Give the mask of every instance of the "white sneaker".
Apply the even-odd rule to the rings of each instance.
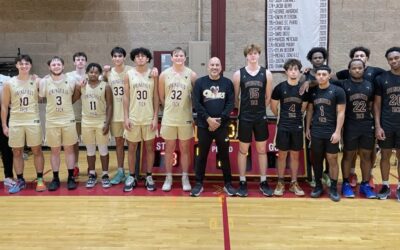
[[[191,184],[190,184],[188,175],[183,175],[182,178],[182,185],[183,191],[191,191]]]
[[[9,177],[7,178],[5,178],[4,181],[4,186],[10,188],[16,184],[16,181],[13,179]]]
[[[172,176],[166,176],[164,183],[162,187],[162,191],[166,191],[166,192],[171,190],[172,186]]]

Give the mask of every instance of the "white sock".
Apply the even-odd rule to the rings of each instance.
[[[397,187],[399,190],[400,186],[400,180],[398,183],[398,187]]]
[[[382,181],[382,185],[385,185],[389,187],[389,181]]]
[[[188,173],[186,172],[182,172],[182,176],[185,177],[183,176],[188,176]]]
[[[96,171],[94,170],[90,170],[89,173],[91,175],[95,175],[96,173]]]
[[[246,176],[240,176],[239,180],[240,178],[240,181],[246,182]]]
[[[107,175],[108,175],[108,171],[103,171],[102,174],[102,176]]]
[[[262,182],[266,181],[266,175],[261,175],[260,178],[260,182]]]
[[[351,168],[350,171],[351,174],[355,174],[355,168]]]
[[[172,178],[172,173],[166,173],[166,177],[168,178]]]

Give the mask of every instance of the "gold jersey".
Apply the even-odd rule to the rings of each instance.
[[[102,80],[97,86],[93,87],[88,84],[81,88],[82,112],[82,127],[87,127],[102,128],[106,120],[106,102],[105,91],[107,83]]]
[[[186,67],[182,73],[178,73],[174,71],[172,67],[164,70],[165,78],[164,86],[165,90],[165,103],[162,122],[163,125],[174,126],[180,126],[191,125],[193,120],[192,111],[192,102],[191,97],[192,87],[191,78],[192,70]]]
[[[75,122],[74,112],[72,105],[72,98],[76,82],[76,79],[68,77],[64,75],[61,80],[55,81],[50,77],[47,77],[42,80],[40,92],[40,96],[46,97],[47,101],[46,110],[46,128],[57,127],[63,127]]]
[[[10,89],[10,119],[9,124],[10,126],[31,125],[40,125],[39,111],[38,100],[38,87],[36,81],[33,80],[31,75],[28,80],[23,81],[19,80],[16,76],[8,80]]]
[[[113,114],[112,121],[115,122],[123,122],[124,120],[123,106],[124,84],[124,78],[127,72],[132,69],[132,67],[125,64],[124,69],[121,73],[116,72],[114,67],[112,68],[108,75],[108,82],[110,85],[112,90],[113,96]]]
[[[129,118],[131,122],[135,125],[150,125],[153,119],[154,115],[153,99],[154,87],[154,79],[151,75],[151,71],[149,68],[143,75],[135,70],[137,69],[133,69],[127,72],[129,79],[130,98],[129,109]]]

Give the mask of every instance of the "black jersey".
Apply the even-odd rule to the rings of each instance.
[[[363,78],[368,81],[372,83],[374,83],[376,77],[384,72],[385,72],[385,70],[381,68],[369,66],[367,66],[364,71]],[[342,70],[338,72],[337,71],[336,75],[339,80],[343,80],[350,79],[350,75],[349,70]]]
[[[311,135],[314,137],[324,139],[330,139],[332,135],[336,130],[337,116],[337,105],[346,103],[345,92],[341,88],[331,84],[325,89],[320,89],[318,86],[311,89],[309,96],[309,103],[313,103],[313,114],[311,126]]]
[[[240,69],[240,110],[239,119],[245,121],[251,122],[265,120],[267,119],[266,112],[266,107],[265,103],[266,95],[266,83],[267,85],[266,76],[266,68],[260,66],[259,72],[254,76],[249,74],[244,67]]]
[[[374,122],[371,108],[369,104],[373,102],[374,94],[374,88],[372,83],[364,79],[362,82],[355,82],[349,79],[342,81],[332,81],[332,83],[340,87],[345,91],[346,97],[346,106],[344,127],[345,131],[355,134],[361,134],[370,133],[374,128]]]
[[[303,102],[307,101],[305,95],[299,95],[300,86],[299,84],[295,85],[291,85],[286,81],[285,81],[278,84],[274,89],[272,93],[272,99],[280,101],[280,107],[278,127],[280,129],[288,131],[303,131],[303,123],[302,114],[301,110]]]
[[[383,73],[376,78],[375,91],[375,95],[380,96],[382,101],[381,106],[381,118],[380,122],[382,127],[385,131],[396,132],[400,129],[400,75],[395,75],[389,71]]]

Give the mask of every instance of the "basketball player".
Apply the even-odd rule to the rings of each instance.
[[[39,96],[47,98],[46,111],[46,133],[45,137],[48,145],[51,149],[51,165],[53,172],[53,179],[48,187],[49,191],[56,191],[60,186],[59,172],[60,164],[60,157],[61,147],[63,145],[68,172],[67,186],[68,190],[76,189],[77,184],[73,176],[75,160],[74,145],[78,139],[72,103],[77,99],[74,95],[76,83],[77,85],[76,79],[70,78],[63,74],[64,66],[64,62],[62,58],[55,56],[47,62],[51,74],[41,80],[40,85]]]
[[[375,145],[374,130],[374,122],[372,114],[372,106],[374,95],[374,91],[373,84],[363,78],[365,65],[363,60],[358,59],[352,59],[348,66],[350,74],[350,79],[338,82],[332,81],[332,83],[340,87],[345,91],[346,97],[346,106],[344,127],[343,131],[344,151],[342,163],[342,173],[343,177],[342,192],[343,196],[347,198],[352,198],[355,196],[349,179],[350,171],[353,161],[359,151],[361,162],[360,164],[362,172],[362,180],[360,188],[360,194],[371,199],[376,198],[376,194],[372,190],[369,184],[370,174],[372,165],[371,160],[373,149]]]
[[[3,183],[5,188],[9,188],[16,184],[15,179],[14,181],[13,164],[13,156],[11,147],[9,145],[9,137],[5,136],[3,132],[0,132],[0,149],[4,170],[4,179]],[[8,80],[10,79],[10,77],[0,74],[0,103],[1,105],[1,100],[3,88],[3,83]],[[8,127],[9,117],[8,115],[6,122],[6,123]],[[0,117],[0,121],[2,125],[3,124],[1,119],[1,115]]]
[[[156,191],[156,187],[152,177],[152,168],[154,164],[154,140],[158,127],[158,111],[159,107],[158,86],[158,77],[152,77],[151,70],[148,66],[152,59],[152,53],[146,48],[141,47],[133,49],[130,53],[131,60],[135,63],[135,67],[127,72],[124,81],[124,122],[125,132],[124,136],[128,142],[128,153],[129,177],[126,177],[124,189],[125,192],[131,191],[137,184],[135,173],[136,153],[138,143],[143,141],[146,152],[146,166],[147,164],[145,185],[148,191]]]
[[[176,140],[179,139],[180,161],[182,168],[182,186],[184,191],[191,191],[191,186],[189,181],[188,172],[189,166],[191,161],[190,156],[190,142],[193,136],[193,128],[192,105],[191,94],[194,83],[197,77],[196,73],[185,66],[186,54],[182,48],[178,47],[173,50],[171,60],[173,65],[161,73],[159,80],[159,94],[160,100],[164,107],[161,130],[161,135],[165,141],[165,156],[166,178],[162,188],[163,191],[170,191],[172,187],[172,178],[173,156],[176,145]]]
[[[75,68],[75,70],[70,72],[66,73],[67,77],[72,77],[76,79],[76,80],[80,82],[86,79],[86,73],[87,55],[83,52],[76,52],[73,56],[73,60]],[[78,136],[79,139],[81,135],[81,130],[82,108],[82,103],[81,99],[78,99],[73,105],[74,112],[76,123],[76,128]],[[78,177],[79,173],[79,140],[74,146],[75,160],[74,173],[74,177]]]
[[[253,134],[256,142],[256,146],[260,175],[260,181],[259,190],[266,196],[272,196],[273,192],[269,186],[266,177],[267,164],[266,143],[268,136],[268,130],[266,108],[270,102],[272,86],[272,75],[270,71],[259,65],[259,60],[261,49],[259,45],[251,44],[244,48],[244,55],[247,62],[246,66],[235,72],[233,76],[233,81],[235,93],[235,99],[238,104],[240,94],[239,130],[238,133],[239,145],[238,162],[240,177],[240,183],[237,195],[245,198],[248,194],[246,178],[246,163],[247,155]]]
[[[389,185],[390,163],[390,158],[392,154],[392,150],[395,149],[397,159],[400,159],[400,78],[400,47],[392,47],[386,51],[385,56],[390,66],[390,70],[383,73],[376,78],[374,106],[375,122],[375,133],[379,146],[381,149],[381,161],[380,163],[382,179],[382,187],[378,194],[378,198],[382,200],[389,198],[391,191]],[[396,194],[398,200],[400,201],[400,181],[399,181]],[[400,172],[400,161],[397,161],[398,177]]]
[[[306,136],[311,142],[311,149],[313,153],[313,166],[316,185],[311,194],[311,198],[317,198],[321,196],[323,192],[322,182],[321,181],[323,169],[323,161],[325,156],[329,164],[329,170],[331,181],[329,196],[332,200],[336,202],[340,200],[340,196],[337,191],[338,168],[337,157],[339,150],[339,143],[341,135],[341,131],[344,121],[346,101],[345,93],[341,88],[331,84],[329,81],[331,70],[327,65],[323,65],[316,69],[316,79],[318,82],[318,86],[310,89],[306,118]]]
[[[89,172],[89,176],[86,185],[87,188],[93,188],[97,182],[97,175],[95,170],[96,154],[96,144],[99,151],[102,168],[102,176],[101,180],[103,189],[111,187],[108,173],[109,163],[108,143],[109,141],[109,128],[112,117],[112,103],[113,105],[111,88],[105,81],[99,81],[99,77],[102,73],[102,69],[100,65],[96,63],[90,63],[85,70],[89,81],[80,88],[82,104],[82,139],[87,149],[87,159]]]
[[[190,195],[196,197],[200,195],[203,190],[203,183],[208,155],[212,141],[214,140],[218,148],[218,154],[220,157],[224,180],[224,191],[227,195],[232,196],[237,194],[231,183],[232,178],[229,157],[229,146],[228,127],[229,115],[234,107],[234,91],[232,81],[220,75],[222,70],[220,59],[215,56],[208,61],[208,75],[197,79],[194,87],[193,94],[194,103],[197,114],[197,134],[199,149],[199,155],[195,164],[196,176],[196,183],[191,191]]]
[[[296,59],[288,59],[285,63],[283,67],[287,76],[287,80],[278,84],[273,90],[271,98],[271,109],[275,116],[279,116],[278,124],[276,134],[276,146],[279,150],[278,161],[278,182],[274,192],[274,196],[282,196],[285,190],[284,179],[284,174],[286,166],[288,154],[290,158],[291,176],[291,184],[289,190],[291,192],[298,196],[304,196],[305,193],[297,183],[297,176],[299,160],[299,155],[300,151],[303,147],[303,114],[308,104],[307,99],[305,94],[301,95],[299,93],[300,88],[299,79],[301,75],[300,71],[302,67],[302,65],[300,61]],[[279,112],[278,109],[278,105],[280,105]]]
[[[322,47],[313,47],[307,54],[307,59],[312,65],[312,69],[306,69],[300,81],[303,83],[300,93],[304,93],[303,89],[308,89],[308,86],[317,86],[316,77],[315,78],[317,68],[325,64],[328,58],[328,53],[326,49]],[[311,158],[311,152],[308,145],[310,143],[306,137],[306,146],[307,167],[308,177],[310,178],[311,174],[311,166],[312,164],[310,160]],[[329,167],[329,163],[325,158],[325,170],[322,176],[322,182],[329,187],[330,186]],[[315,187],[315,180],[312,179],[307,179],[312,187]]]
[[[385,71],[385,70],[377,67],[369,66],[368,63],[370,56],[370,50],[367,48],[361,46],[359,47],[355,47],[351,49],[349,55],[350,59],[359,59],[363,61],[366,66],[363,76],[364,80],[374,83],[377,76]],[[355,172],[355,166],[356,156],[355,156],[352,163],[350,172],[349,181],[351,186],[354,187],[357,185],[358,180],[357,176]],[[336,73],[337,79],[342,80],[349,79],[350,77],[348,68]],[[371,153],[371,162],[373,168],[376,160],[376,149],[374,146],[374,150]],[[371,187],[374,187],[372,173],[369,182]],[[372,172],[372,167],[370,171]]]
[[[9,145],[13,151],[13,162],[18,181],[9,189],[9,193],[16,193],[25,188],[27,183],[23,177],[24,165],[23,153],[25,144],[31,148],[34,156],[34,163],[37,175],[36,192],[46,191],[46,187],[43,179],[44,159],[41,147],[42,141],[42,137],[39,114],[38,93],[39,81],[38,77],[34,80],[30,72],[32,65],[32,60],[29,55],[19,55],[16,59],[16,67],[18,70],[18,75],[8,80],[3,87],[2,99],[1,118],[4,135],[9,136]],[[10,111],[10,119],[8,126],[7,121],[8,111]]]
[[[124,94],[124,79],[128,71],[132,69],[132,67],[125,64],[126,51],[120,47],[114,47],[111,52],[112,61],[114,65],[110,71],[105,71],[103,75],[108,82],[112,90],[113,96],[113,115],[111,125],[111,135],[114,136],[116,145],[116,152],[118,169],[115,175],[111,180],[111,184],[115,185],[120,183],[125,180],[124,163],[124,158],[125,154],[124,149],[125,139],[123,138],[124,128],[123,98]]]

